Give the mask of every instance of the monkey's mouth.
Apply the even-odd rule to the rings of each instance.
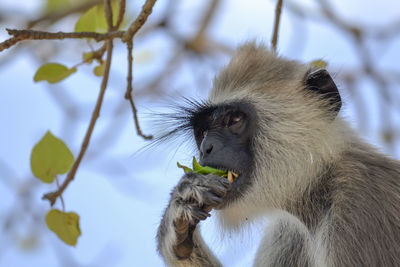
[[[236,180],[239,176],[240,175],[232,171],[228,171],[227,178],[230,183],[233,183],[235,179]]]
[[[240,174],[241,173],[234,169],[221,166],[215,165],[209,164],[211,165],[206,165],[208,166],[227,172],[227,176],[226,177],[230,183],[232,183],[239,178]]]

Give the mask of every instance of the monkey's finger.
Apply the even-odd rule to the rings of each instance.
[[[227,191],[227,189],[223,186],[219,184],[209,184],[206,186],[201,186],[202,190],[210,194],[212,194],[218,197],[223,197],[226,195]]]
[[[188,232],[188,227],[185,232],[178,233],[176,230],[176,243],[179,244],[186,240],[188,236],[189,230]]]
[[[208,213],[211,212],[212,208],[210,205],[203,205],[202,209],[206,212]]]
[[[211,192],[205,192],[203,195],[203,204],[209,206],[214,207],[220,204],[223,200],[222,196],[217,195]]]
[[[212,176],[212,181],[220,186],[221,186],[227,190],[227,191],[231,190],[232,185],[227,178],[225,178],[215,175]]]
[[[196,206],[192,206],[191,209],[192,213],[191,211],[192,218],[199,220],[204,220],[211,216],[209,213],[203,210],[200,207]]]
[[[174,220],[173,224],[175,228],[176,233],[178,234],[182,234],[186,232],[187,232],[189,225],[189,220],[181,217]]]

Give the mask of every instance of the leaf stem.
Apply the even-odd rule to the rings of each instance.
[[[59,197],[61,202],[63,212],[65,212],[65,205],[64,200],[62,195],[61,193]],[[55,181],[56,179],[56,183],[58,190],[60,187],[60,185],[59,180],[57,175],[56,174]]]

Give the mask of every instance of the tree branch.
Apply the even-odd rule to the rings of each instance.
[[[97,42],[101,41],[108,40],[115,38],[122,38],[125,32],[123,31],[116,31],[104,33],[90,32],[50,32],[31,30],[26,30],[6,29],[9,34],[15,37],[23,39],[32,40],[54,39],[77,38],[94,38]]]
[[[74,178],[87,149],[97,120],[100,115],[100,112],[108,82],[113,50],[113,39],[120,38],[127,42],[128,52],[128,84],[125,96],[130,102],[133,112],[136,129],[139,135],[146,139],[151,139],[153,136],[147,136],[142,133],[138,122],[137,111],[131,95],[132,91],[132,77],[133,59],[132,55],[133,43],[133,38],[137,31],[143,26],[151,12],[156,0],[147,0],[143,6],[142,11],[136,20],[132,23],[127,31],[115,31],[121,25],[125,11],[125,0],[120,0],[120,10],[118,16],[116,25],[113,25],[111,0],[104,0],[104,5],[108,28],[108,32],[103,34],[94,32],[49,32],[30,30],[21,30],[7,29],[8,33],[14,37],[0,43],[0,51],[8,48],[22,40],[41,40],[46,39],[50,40],[54,39],[77,38],[92,38],[97,41],[106,41],[105,45],[107,53],[104,72],[99,94],[90,120],[89,125],[83,140],[80,151],[72,167],[64,181],[57,189],[56,191],[44,194],[42,198],[50,201],[52,207]],[[104,52],[104,46],[96,51],[96,56],[101,56]]]
[[[129,101],[133,113],[134,121],[137,133],[140,136],[147,140],[153,139],[153,135],[145,135],[141,130],[138,119],[137,112],[132,96],[132,84],[133,76],[132,78],[133,62],[133,58],[132,54],[133,46],[133,37],[146,21],[148,17],[152,12],[152,10],[155,4],[156,0],[147,0],[143,6],[141,12],[134,22],[130,25],[128,29],[124,34],[122,41],[127,43],[128,55],[128,69],[127,86],[127,90],[125,94],[125,98]]]
[[[7,49],[14,45],[23,39],[19,37],[13,37],[11,38],[10,38],[5,41],[0,43],[0,53],[3,50]]]
[[[61,193],[59,197],[60,199],[63,213],[64,211],[65,213],[65,205],[64,200],[62,194]],[[55,177],[57,187],[59,190],[60,186],[58,177],[56,174],[56,179]]]
[[[133,76],[132,78],[133,62],[133,58],[132,54],[133,46],[133,41],[132,39],[127,42],[128,54],[128,68],[127,85],[127,89],[125,95],[125,99],[127,99],[130,103],[133,114],[134,121],[137,133],[140,136],[147,140],[149,140],[153,138],[153,136],[151,135],[144,135],[140,127],[137,114],[137,110],[134,103],[132,96],[132,91],[133,89],[132,84]]]
[[[119,14],[118,15],[116,25],[113,26],[113,30],[112,31],[118,30],[121,25],[123,21],[124,13],[125,15],[126,4],[126,0],[120,0],[119,10]]]
[[[136,19],[129,27],[122,38],[122,42],[127,42],[133,38],[133,37],[136,33],[143,25],[146,21],[148,17],[152,12],[153,6],[156,4],[154,3],[158,0],[146,0],[145,4],[143,5],[142,10],[138,17]]]
[[[279,24],[280,22],[281,12],[282,4],[283,0],[278,0],[277,3],[275,13],[275,18],[273,34],[271,42],[272,48],[273,51],[276,52],[278,39]]]
[[[64,191],[72,180],[73,180],[77,170],[86,151],[97,120],[100,115],[100,111],[107,86],[109,75],[112,56],[113,46],[113,40],[107,40],[107,58],[105,64],[104,76],[102,80],[100,92],[87,130],[78,156],[66,178],[62,184],[57,191],[45,194],[42,198],[50,201],[51,206],[53,206],[58,198]]]
[[[112,11],[111,0],[104,0],[104,7],[105,15],[107,23],[108,32],[112,31],[113,25],[113,15]]]

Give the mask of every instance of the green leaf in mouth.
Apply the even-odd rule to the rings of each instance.
[[[186,166],[182,165],[178,162],[177,161],[177,165],[178,167],[183,169],[185,173],[192,172],[194,172],[200,174],[214,174],[225,178],[228,177],[228,171],[225,171],[214,168],[207,166],[201,166],[197,161],[195,157],[193,157],[192,169]]]

